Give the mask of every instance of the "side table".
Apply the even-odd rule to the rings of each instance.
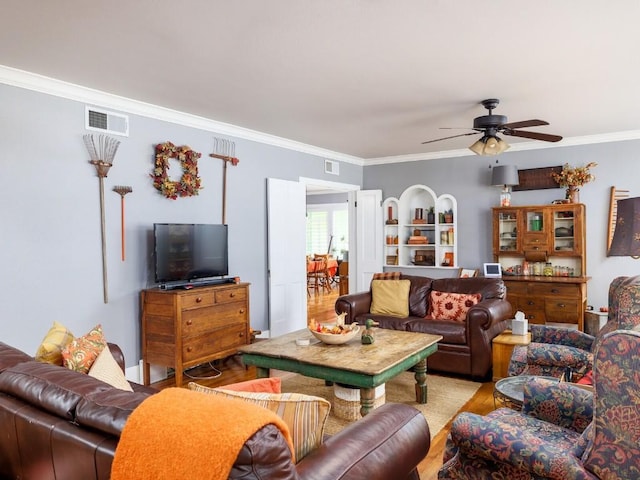
[[[493,368],[493,381],[496,381],[507,376],[508,366],[515,346],[524,345],[528,345],[531,341],[531,334],[527,332],[527,335],[513,335],[510,330],[505,330],[504,332],[494,338],[492,344]]]
[[[560,382],[560,379],[554,377],[542,376],[521,375],[519,376],[507,377],[497,381],[494,388],[494,407],[497,408],[500,406],[511,408],[515,410],[519,410],[522,408],[524,397],[524,384],[531,378],[544,378],[556,382]]]
[[[607,323],[608,319],[608,312],[602,312],[593,310],[591,311],[585,311],[584,320],[584,332],[591,335],[596,336],[599,330]]]

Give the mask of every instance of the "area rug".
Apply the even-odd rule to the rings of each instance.
[[[482,384],[463,379],[428,374],[427,378],[428,394],[428,404],[418,404],[415,400],[415,383],[414,374],[410,372],[403,372],[387,383],[385,387],[386,403],[402,403],[412,406],[421,411],[426,418],[430,428],[431,439],[437,434],[468,400],[472,398]],[[306,377],[295,374],[289,374],[282,377],[282,391],[302,393],[321,397],[333,402],[333,387],[326,386],[324,380]],[[328,435],[333,435],[352,422],[335,417],[332,409],[325,431]]]

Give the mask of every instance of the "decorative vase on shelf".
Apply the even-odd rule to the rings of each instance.
[[[579,197],[579,190],[580,189],[575,186],[568,186],[566,192],[566,199],[569,200],[569,203],[578,203],[580,202]]]

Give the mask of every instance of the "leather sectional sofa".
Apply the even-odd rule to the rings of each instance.
[[[119,390],[95,378],[58,366],[37,362],[26,353],[0,342],[0,478],[28,480],[77,480],[108,479],[120,433],[129,415],[143,400],[157,392],[152,388],[131,383],[134,392]],[[326,440],[323,445],[294,465],[284,438],[275,426],[267,425],[254,434],[245,444],[237,458],[229,478],[246,480],[253,479],[366,479],[370,480],[394,478],[419,479],[416,467],[429,451],[430,433],[424,416],[411,406],[388,403]],[[109,344],[110,351],[123,369],[124,361],[121,350],[115,345]]]
[[[401,274],[399,278],[410,280],[409,300],[409,317],[402,317],[374,314],[370,313],[372,302],[372,290],[338,297],[334,308],[338,314],[346,313],[345,323],[356,322],[363,325],[368,318],[378,322],[380,328],[385,328],[442,335],[443,339],[438,344],[438,351],[428,358],[428,368],[431,370],[471,376],[474,380],[484,380],[491,377],[492,367],[492,339],[506,329],[511,315],[511,306],[506,299],[506,289],[502,279],[478,277],[433,279],[426,277]],[[432,291],[466,294],[482,294],[479,303],[469,309],[465,319],[461,322],[436,318],[427,318],[430,310],[430,295]]]

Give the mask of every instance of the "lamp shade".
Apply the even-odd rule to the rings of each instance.
[[[617,207],[616,225],[608,256],[629,256],[636,257],[640,256],[640,197],[618,200]]]
[[[519,184],[519,179],[517,166],[513,165],[501,165],[493,167],[492,172],[491,185],[496,186],[513,186]]]
[[[479,155],[488,156],[496,155],[505,151],[511,146],[498,137],[493,135],[484,135],[481,139],[477,141],[469,147],[470,150]]]

